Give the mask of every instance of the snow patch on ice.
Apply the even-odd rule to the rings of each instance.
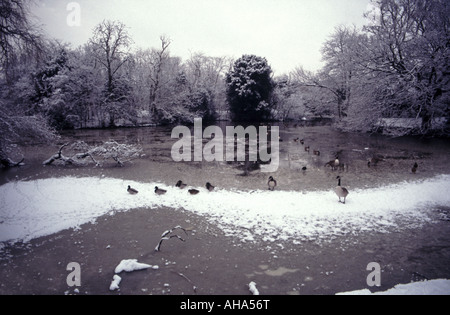
[[[397,285],[393,288],[383,292],[378,292],[372,293],[370,290],[366,289],[354,291],[338,293],[337,295],[450,295],[450,280],[442,279],[438,279],[422,282],[418,282],[407,284],[401,284]]]
[[[193,196],[186,191],[159,183],[145,183],[109,178],[81,178],[69,177],[13,182],[0,186],[0,242],[29,240],[79,226],[86,223],[93,222],[102,215],[140,208],[154,209],[160,207],[186,210],[202,216],[218,226],[228,235],[237,237],[241,240],[252,242],[258,239],[270,242],[288,240],[295,242],[306,240],[325,240],[341,235],[355,234],[366,231],[386,232],[405,227],[414,227],[432,221],[429,209],[450,204],[450,194],[443,193],[450,191],[450,175],[442,175],[426,180],[400,183],[374,189],[352,189],[345,205],[339,203],[332,186],[329,191],[273,191],[256,191],[220,190],[209,192],[204,188],[192,187],[200,190],[200,194]],[[154,194],[154,186],[169,190],[166,195],[160,196]],[[130,185],[140,191],[138,195],[131,195],[125,190]]]
[[[124,271],[126,272],[130,272],[142,270],[152,268],[154,268],[154,266],[146,264],[140,263],[135,259],[130,259],[126,260],[122,260],[119,264],[115,269],[115,274],[119,274]]]
[[[120,276],[116,275],[114,275],[109,290],[112,291],[119,290],[120,288],[119,286],[122,279]]]

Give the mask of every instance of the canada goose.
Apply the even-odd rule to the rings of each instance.
[[[180,180],[176,183],[176,187],[181,188],[179,189],[183,189],[187,187],[187,184],[185,184]]]
[[[199,194],[200,191],[195,189],[191,189],[188,191],[191,195],[195,195]]]
[[[271,176],[270,175],[268,182],[268,184],[269,190],[274,191],[274,190],[277,185],[277,181]]]
[[[158,195],[162,195],[166,194],[167,191],[159,188],[157,187],[155,187],[155,193]]]
[[[309,153],[310,151],[310,146],[307,146],[303,149],[305,149],[305,151]]]
[[[300,140],[301,139],[297,138],[292,141],[296,142],[299,142]]]
[[[338,182],[338,184],[334,191],[339,198],[339,202],[343,203],[344,205],[346,201],[346,199],[347,195],[348,197],[349,192],[347,189],[341,186],[341,177],[339,176],[337,176]],[[341,202],[341,198],[344,198],[344,200],[345,201]]]
[[[135,189],[131,188],[130,184],[129,186],[128,184],[128,190],[127,188],[128,193],[132,194],[133,195],[138,194],[138,191]]]
[[[300,142],[303,146],[305,142],[304,143],[304,139],[301,139]]]
[[[215,187],[208,182],[206,184],[206,189],[211,192],[213,191]]]
[[[411,170],[413,174],[414,172],[414,175],[417,171],[418,167],[417,161],[413,166],[412,170]]]
[[[318,150],[314,150],[313,153],[314,155],[319,156],[320,156],[320,151]]]
[[[330,166],[333,170],[338,167],[339,167],[340,163],[339,159],[337,156],[336,159],[332,161],[326,163],[325,166]]]

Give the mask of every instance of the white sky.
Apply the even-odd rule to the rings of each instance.
[[[362,14],[367,10],[370,0],[80,0],[76,1],[62,0],[37,0],[33,12],[50,36],[71,43],[75,47],[86,43],[92,35],[92,31],[96,25],[105,19],[121,21],[127,26],[134,41],[134,47],[147,48],[160,47],[159,36],[165,34],[173,40],[170,49],[172,55],[182,57],[185,61],[192,53],[201,52],[208,56],[227,56],[238,58],[244,54],[253,54],[267,58],[276,75],[288,72],[301,65],[310,70],[317,70],[322,66],[320,50],[323,43],[339,24],[362,26],[365,22]],[[70,26],[66,23],[68,14],[67,5],[71,2],[79,3],[81,10],[81,26]]]

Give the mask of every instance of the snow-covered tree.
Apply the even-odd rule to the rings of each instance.
[[[226,77],[227,89],[227,98],[234,121],[235,120],[246,120],[248,121],[269,119],[271,115],[272,104],[271,99],[274,86],[272,78],[272,70],[265,58],[254,56],[256,55],[244,55],[234,62],[232,69],[228,72]]]

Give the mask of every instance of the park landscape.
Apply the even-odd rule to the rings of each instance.
[[[23,1],[0,1],[3,23],[1,28],[0,163],[0,294],[248,295],[257,293],[269,295],[294,295],[385,292],[401,284],[400,294],[449,294],[449,199],[448,84],[448,4],[444,1],[372,1],[364,15],[367,23],[362,27],[338,25],[322,46],[323,68],[311,72],[303,65],[276,76],[267,58],[243,52],[240,58],[210,56],[193,52],[186,61],[170,52],[176,41],[162,34],[157,48],[136,48],[127,25],[117,20],[99,21],[85,44],[76,48],[48,38],[43,30],[32,23],[31,8]],[[373,285],[371,264],[379,265]],[[226,154],[229,143],[234,154]]]

